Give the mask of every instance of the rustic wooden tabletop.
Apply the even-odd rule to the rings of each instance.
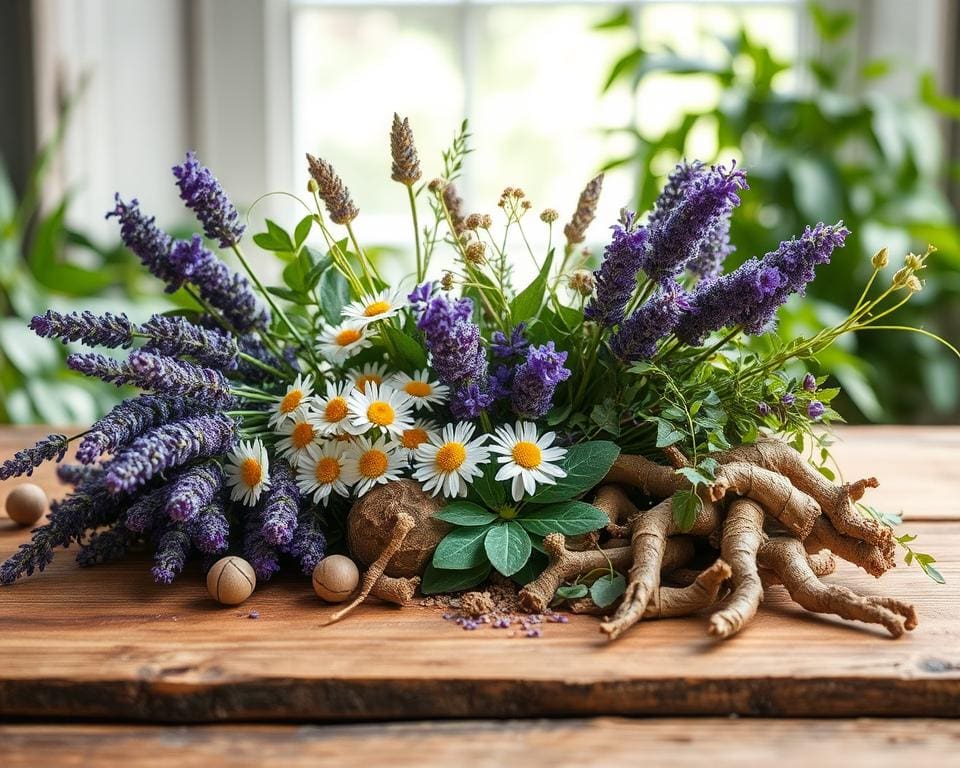
[[[869,594],[887,594],[916,602],[921,626],[896,641],[878,628],[805,613],[779,588],[770,589],[757,619],[735,639],[719,643],[706,636],[704,617],[644,623],[613,644],[602,638],[592,617],[571,617],[568,624],[545,624],[540,638],[487,627],[466,632],[433,608],[368,605],[340,624],[322,627],[329,610],[314,597],[308,580],[285,576],[262,585],[242,607],[219,607],[207,598],[199,569],[188,570],[171,588],[152,584],[146,558],[90,569],[78,569],[71,552],[62,552],[47,571],[0,590],[0,720],[0,754],[3,766],[75,765],[259,765],[272,758],[287,765],[416,764],[620,765],[642,755],[651,765],[769,761],[807,766],[843,751],[847,765],[914,762],[920,752],[956,756],[960,742],[960,692],[960,472],[960,428],[844,428],[835,452],[848,478],[875,474],[882,484],[870,499],[879,508],[904,514],[905,527],[936,557],[947,585],[932,584],[917,568],[901,566],[878,581],[846,564],[828,578]],[[0,431],[0,459],[39,436],[35,428]],[[1,518],[0,558],[12,552],[30,534]],[[49,466],[35,475],[52,496],[62,493]],[[0,485],[0,503],[14,484]]]

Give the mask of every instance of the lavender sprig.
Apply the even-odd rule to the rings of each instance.
[[[271,469],[270,483],[265,502],[261,502],[261,509],[259,513],[262,537],[270,545],[279,547],[288,544],[292,538],[296,529],[300,500],[300,492],[293,472],[286,462],[277,462]]]
[[[185,162],[172,168],[173,173],[177,180],[181,198],[194,213],[201,224],[207,237],[218,242],[220,247],[224,248],[236,245],[242,237],[245,227],[238,222],[238,212],[227,196],[219,182],[209,169],[198,162],[195,152],[187,152]]]
[[[206,554],[220,554],[228,549],[229,525],[224,512],[224,503],[221,497],[216,497],[194,517],[189,526],[190,535],[194,545],[197,549]]]
[[[165,505],[165,513],[172,520],[177,522],[193,520],[203,508],[210,504],[223,487],[224,476],[220,464],[216,461],[207,461],[189,468],[182,472],[167,486],[168,490]]]
[[[564,366],[568,353],[555,351],[554,341],[548,341],[545,345],[529,347],[526,359],[517,369],[514,377],[512,391],[512,405],[516,413],[523,418],[534,419],[541,417],[549,411],[556,388],[560,383],[570,377],[571,371]]]
[[[89,464],[75,464],[59,463],[56,467],[56,472],[58,479],[63,483],[75,487],[84,482],[89,481],[101,475],[103,471],[102,467]]]
[[[229,370],[236,368],[238,348],[234,337],[219,330],[209,330],[193,324],[183,317],[155,315],[140,327],[139,331],[148,336],[149,340],[143,349],[163,356],[192,358],[200,365]]]
[[[673,287],[658,288],[656,292],[623,322],[618,330],[611,338],[611,348],[615,355],[624,361],[634,361],[651,358],[656,352],[658,341],[672,332],[683,314],[690,307],[685,294],[675,282]]]
[[[161,522],[163,509],[165,505],[167,496],[167,486],[162,486],[139,496],[128,508],[124,520],[125,527],[136,533],[147,533],[151,531]]]
[[[635,228],[635,215],[624,210],[621,222],[614,225],[611,243],[606,247],[601,267],[594,274],[596,285],[595,295],[585,309],[584,314],[585,318],[607,328],[617,325],[624,317],[627,304],[637,287],[637,276],[644,261],[649,233],[645,227]]]
[[[229,451],[237,440],[236,425],[228,416],[219,413],[189,417],[154,428],[141,435],[118,453],[108,464],[104,483],[111,493],[131,492],[141,487],[154,477],[181,466],[195,459],[222,455]]]
[[[97,315],[89,311],[78,313],[60,313],[49,309],[45,314],[34,316],[28,326],[42,338],[57,338],[64,343],[80,341],[89,346],[102,346],[110,348],[128,348],[133,342],[134,326],[124,314],[118,315],[107,313]]]
[[[132,531],[125,526],[123,520],[119,521],[106,530],[94,533],[86,544],[77,552],[76,560],[81,567],[90,567],[96,565],[119,560],[123,558],[138,538],[137,534]]]
[[[106,218],[117,217],[121,227],[121,240],[140,260],[147,269],[166,284],[166,291],[171,294],[183,285],[183,277],[176,269],[170,260],[172,238],[156,226],[154,217],[147,217],[141,213],[137,199],[133,199],[129,204],[125,203],[117,192],[115,196],[115,208],[106,214]]]
[[[263,534],[261,517],[256,514],[247,514],[245,521],[245,526],[243,542],[243,550],[244,556],[254,569],[258,580],[267,581],[279,570],[279,556],[277,551],[265,538]]]
[[[309,508],[300,512],[297,526],[290,541],[285,545],[281,547],[281,551],[299,561],[302,573],[309,576],[326,554],[327,548],[326,538],[321,529],[319,521],[313,511]]]
[[[155,564],[151,571],[156,583],[170,584],[183,569],[191,549],[191,541],[184,525],[180,524],[169,527],[160,537],[154,556]]]
[[[25,475],[30,476],[36,467],[49,460],[61,461],[65,455],[70,441],[66,435],[58,434],[52,434],[39,441],[32,447],[16,452],[13,457],[0,465],[0,480],[6,480],[10,478]]]

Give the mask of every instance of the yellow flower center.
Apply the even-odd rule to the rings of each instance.
[[[409,395],[413,397],[428,397],[432,392],[432,388],[428,382],[415,381],[411,381],[404,385],[404,391]]]
[[[462,443],[456,442],[451,442],[443,445],[438,451],[436,456],[435,463],[438,469],[447,473],[452,472],[460,468],[466,459],[466,450]]]
[[[383,314],[391,310],[391,306],[389,302],[380,300],[372,303],[365,308],[364,313],[365,317],[372,317]]]
[[[245,458],[240,466],[240,472],[243,483],[248,487],[254,487],[261,483],[263,473],[261,464],[256,458]]]
[[[299,407],[304,397],[302,390],[295,389],[287,393],[280,402],[279,408],[280,412],[285,414],[290,413]]]
[[[324,414],[325,418],[328,422],[335,423],[339,422],[347,416],[348,409],[346,400],[342,397],[338,397],[330,398],[324,410]]]
[[[388,457],[384,452],[376,449],[372,449],[364,453],[359,460],[359,470],[362,475],[368,478],[378,478],[386,472],[388,465]]]
[[[314,428],[309,422],[300,422],[293,429],[291,435],[291,442],[296,449],[301,450],[311,443],[314,439]]]
[[[362,332],[356,329],[348,328],[347,329],[341,330],[334,338],[336,345],[344,347],[357,341],[362,337]]]
[[[542,453],[540,448],[534,443],[527,441],[519,441],[514,446],[512,450],[512,456],[515,462],[520,466],[527,469],[535,468],[540,465],[542,458]]]
[[[328,484],[333,482],[339,478],[341,472],[340,465],[337,459],[332,457],[323,457],[317,461],[315,468],[315,477],[318,482],[324,484]]]
[[[499,518],[509,520],[516,518],[519,511],[517,507],[510,505],[504,505],[499,511]]]
[[[361,393],[365,393],[367,384],[372,383],[379,385],[383,383],[383,377],[377,374],[365,374],[358,377],[355,383],[355,385]]]
[[[391,425],[395,419],[395,412],[389,403],[382,401],[374,401],[369,406],[367,410],[367,416],[370,422],[380,427]]]
[[[408,429],[403,431],[402,440],[403,447],[409,449],[415,449],[428,439],[427,432],[423,428],[416,428]]]

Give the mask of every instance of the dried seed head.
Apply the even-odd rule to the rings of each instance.
[[[874,254],[871,260],[872,266],[876,269],[883,269],[889,264],[889,256],[887,247],[884,247]]]
[[[429,182],[428,187],[429,191],[436,194],[442,191],[446,187],[447,183],[445,179],[438,177],[436,177]]]
[[[473,241],[465,248],[465,257],[468,262],[475,265],[482,265],[485,261],[485,244],[480,241]]]
[[[448,183],[443,190],[443,195],[444,203],[450,215],[451,220],[453,223],[455,234],[458,235],[465,231],[465,225],[463,213],[463,201],[457,193],[456,186],[452,183]]]
[[[913,293],[918,292],[922,290],[923,286],[922,282],[914,275],[910,275],[905,282],[905,286],[907,290]]]
[[[483,214],[481,222],[481,227],[484,229],[490,229],[493,225],[493,220],[492,216],[488,214]]]
[[[465,228],[474,231],[477,229],[482,227],[483,215],[477,213],[473,213],[465,218]]]
[[[446,271],[443,275],[440,282],[442,289],[447,291],[451,290],[454,286],[454,275],[451,271]]]
[[[892,283],[894,287],[901,288],[905,286],[908,278],[912,276],[912,272],[909,267],[903,267],[894,274]]]
[[[335,224],[347,224],[357,217],[359,210],[352,201],[349,191],[331,165],[323,159],[314,157],[308,153],[307,157],[310,174],[318,186],[318,194],[324,202],[331,219]]]
[[[908,253],[905,258],[905,266],[912,270],[918,270],[923,268],[923,260],[916,254],[912,253]]]
[[[540,218],[544,223],[551,224],[559,219],[559,212],[556,210],[551,208],[547,208],[542,211],[540,215]]]
[[[568,288],[582,296],[591,296],[595,287],[595,279],[592,273],[587,270],[576,270],[568,277]]]
[[[422,174],[413,135],[408,118],[401,120],[395,112],[390,137],[392,164],[392,179],[410,187],[421,178]]]
[[[604,175],[601,173],[595,177],[586,185],[579,198],[577,208],[570,221],[564,228],[564,232],[568,247],[584,241],[587,229],[595,217],[603,182]]]
[[[521,204],[522,209],[525,210],[530,210],[532,207],[532,203],[528,200],[523,200]]]

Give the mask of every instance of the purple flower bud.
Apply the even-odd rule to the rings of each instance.
[[[267,542],[263,535],[261,519],[259,515],[247,513],[246,517],[243,544],[243,551],[245,559],[250,563],[254,570],[258,580],[267,581],[279,570],[279,555],[272,545]]]
[[[443,382],[454,388],[472,383],[482,383],[487,375],[487,362],[485,352],[481,344],[480,329],[472,320],[473,304],[470,299],[449,300],[443,296],[436,296],[423,305],[420,311],[417,326],[424,334],[426,346],[431,356],[431,365]]]
[[[101,467],[84,464],[73,464],[59,463],[56,468],[56,472],[58,479],[63,483],[75,487],[81,483],[92,480],[101,475],[103,471]]]
[[[297,527],[300,498],[300,492],[293,472],[287,463],[280,461],[271,466],[270,486],[266,492],[266,501],[262,502],[259,513],[262,537],[267,544],[279,547],[289,544]]]
[[[474,419],[479,418],[480,414],[492,405],[495,399],[494,393],[488,388],[482,388],[478,383],[472,383],[456,389],[450,403],[450,409],[455,418],[462,419]]]
[[[218,497],[212,500],[210,504],[202,509],[189,525],[190,535],[195,547],[205,554],[219,554],[224,552],[228,549],[229,524],[224,513],[224,501]]]
[[[790,407],[796,402],[796,398],[795,394],[791,393],[785,393],[781,398],[781,403],[785,406]]]
[[[236,366],[238,347],[234,337],[219,330],[209,330],[193,324],[183,317],[154,315],[150,320],[141,326],[140,331],[150,337],[143,349],[164,356],[193,358],[198,364],[225,370],[233,370]]]
[[[126,527],[122,522],[118,522],[106,530],[94,533],[88,542],[77,552],[76,561],[82,567],[88,567],[122,559],[127,553],[130,547],[137,539],[137,535]]]
[[[810,392],[815,392],[817,388],[816,379],[812,373],[807,373],[804,378],[802,386],[805,391]]]
[[[188,152],[184,163],[173,168],[173,173],[177,180],[181,198],[194,213],[201,224],[207,237],[218,242],[221,248],[238,244],[246,227],[238,222],[238,212],[229,199],[218,181],[209,169],[198,162],[194,152]]]
[[[183,284],[183,278],[170,261],[170,254],[172,239],[155,225],[155,217],[145,217],[140,211],[138,202],[135,198],[128,204],[124,203],[118,192],[115,196],[115,208],[106,214],[106,218],[117,217],[121,227],[121,240],[140,260],[149,271],[165,283],[167,292],[174,292]]]
[[[826,409],[823,403],[817,400],[812,400],[807,407],[807,413],[809,418],[814,421],[818,421],[822,418],[826,411]]]
[[[284,553],[299,560],[302,573],[307,576],[311,575],[315,567],[326,554],[326,539],[321,529],[319,521],[312,509],[308,508],[300,512],[297,526],[290,541],[280,548]]]
[[[44,438],[31,447],[17,452],[0,466],[0,480],[6,480],[10,478],[25,475],[30,476],[36,467],[49,460],[61,461],[65,455],[69,442],[66,435],[58,434],[53,434]]]
[[[163,486],[139,496],[128,508],[125,517],[124,524],[130,530],[136,533],[149,533],[162,522],[164,508],[167,496],[167,487]]]
[[[228,406],[233,403],[234,397],[230,394],[228,381],[220,371],[180,361],[141,350],[135,350],[128,357],[129,368],[133,373],[132,382],[144,389],[151,390],[169,395],[199,398],[212,406]]]
[[[762,417],[766,417],[770,415],[772,411],[770,405],[765,402],[760,401],[757,407],[758,412]]]
[[[110,348],[127,348],[132,344],[134,327],[126,316],[107,313],[99,316],[89,311],[78,313],[60,313],[49,310],[43,315],[35,316],[30,323],[30,328],[36,332],[38,336],[46,338],[57,338],[65,343],[80,341],[89,346],[102,346]]]
[[[617,224],[613,226],[613,236],[611,242],[606,248],[601,266],[594,274],[596,282],[596,292],[584,312],[586,319],[593,321],[604,327],[613,327],[623,320],[627,303],[637,287],[637,275],[645,259],[648,237],[648,230],[642,227],[631,231],[634,217],[630,214],[627,227]]]
[[[174,525],[167,529],[161,536],[154,555],[155,565],[152,570],[153,577],[157,583],[170,584],[183,569],[191,548],[190,537],[183,525]]]
[[[568,352],[556,352],[553,340],[543,345],[529,348],[525,362],[516,368],[512,390],[512,405],[515,412],[523,418],[535,419],[544,415],[549,411],[556,388],[562,382],[569,378],[572,372],[564,366]]]
[[[658,341],[672,332],[676,327],[682,315],[689,307],[686,294],[675,282],[670,288],[661,287],[640,307],[625,320],[611,339],[611,348],[615,355],[626,362],[652,358],[656,352]]]
[[[422,311],[423,307],[430,301],[436,289],[436,284],[432,282],[424,282],[416,287],[408,296],[408,300],[417,312]]]
[[[165,513],[172,520],[177,522],[193,520],[203,508],[210,504],[223,487],[224,476],[221,466],[215,461],[207,461],[191,467],[183,471],[167,487],[167,496],[165,504]]]
[[[494,331],[491,340],[491,350],[495,358],[506,359],[525,355],[529,344],[524,335],[527,323],[521,322],[512,329],[509,340],[502,331]]]

